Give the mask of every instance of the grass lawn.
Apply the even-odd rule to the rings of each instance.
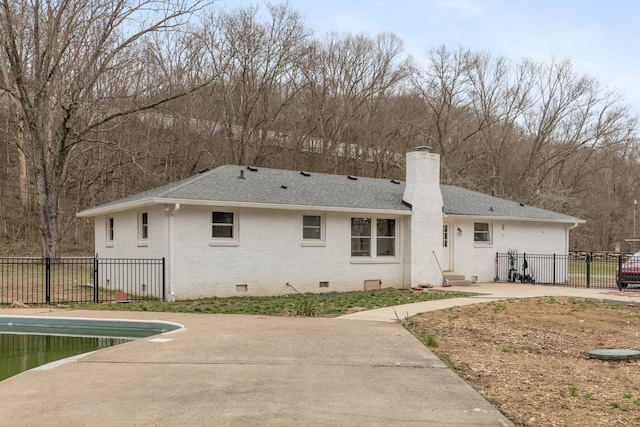
[[[617,270],[618,266],[617,260],[612,260],[609,262],[595,262],[590,265],[590,274],[596,274],[615,275]],[[587,267],[584,260],[569,260],[568,266],[569,270],[568,269],[569,273],[576,274],[586,274]]]
[[[75,309],[134,311],[239,314],[287,316],[306,316],[333,317],[354,312],[378,308],[418,302],[469,296],[471,293],[435,290],[422,291],[387,289],[375,291],[315,294],[293,294],[265,297],[254,297],[250,296],[219,298],[209,298],[194,300],[180,300],[175,302],[149,301],[118,304],[74,304],[70,306]]]

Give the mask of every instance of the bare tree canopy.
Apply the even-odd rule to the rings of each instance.
[[[35,0],[3,0],[0,4],[0,68],[0,89],[14,101],[24,128],[24,140],[20,148],[32,169],[36,191],[40,233],[44,255],[54,257],[60,255],[61,224],[59,199],[67,178],[69,161],[72,155],[83,143],[98,140],[101,128],[126,115],[149,108],[184,95],[202,81],[172,81],[181,74],[174,72],[164,75],[154,72],[154,65],[164,64],[165,51],[152,44],[153,38],[181,30],[192,15],[204,6],[202,1],[185,1],[67,0],[54,2]],[[65,221],[69,225],[74,219],[71,214]]]
[[[585,249],[608,250],[631,235],[632,207],[640,189],[640,164],[637,117],[628,110],[620,95],[591,76],[578,72],[569,60],[534,61],[526,58],[494,57],[490,52],[440,46],[431,48],[421,62],[406,54],[402,40],[393,34],[315,34],[289,3],[222,9],[205,0],[0,0],[0,201],[0,241],[35,241],[34,236],[21,237],[33,228],[29,213],[38,218],[38,233],[43,255],[58,256],[63,237],[86,252],[91,245],[78,243],[93,235],[90,225],[74,219],[76,211],[193,174],[200,169],[228,163],[404,179],[404,154],[418,145],[431,145],[441,156],[443,182],[582,217],[588,222],[571,233],[572,245]],[[17,222],[8,220],[12,205],[20,214]]]

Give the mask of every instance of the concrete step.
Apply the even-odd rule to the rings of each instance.
[[[472,285],[471,281],[467,280],[449,280],[448,278],[448,281],[449,285],[454,286],[470,286]]]
[[[464,275],[457,274],[454,272],[445,272],[444,275],[445,278],[451,286],[469,286],[472,284],[471,281],[467,280],[466,279]]]

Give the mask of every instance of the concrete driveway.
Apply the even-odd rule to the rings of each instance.
[[[398,323],[317,318],[297,318],[227,315],[72,311],[41,309],[2,309],[0,314],[149,319],[166,320],[183,324],[185,329],[104,349],[76,359],[28,371],[0,382],[0,424],[18,426],[388,426],[507,426],[512,424],[468,385],[452,372]]]

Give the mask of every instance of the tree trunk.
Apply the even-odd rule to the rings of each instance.
[[[60,186],[50,161],[46,142],[36,140],[32,140],[34,147],[32,151],[34,157],[32,166],[34,170],[36,193],[36,199],[39,217],[39,231],[41,240],[43,257],[56,258],[60,258],[60,242],[61,238],[58,218],[59,212],[59,206]]]
[[[37,199],[38,209],[41,220],[39,223],[39,229],[42,246],[42,253],[43,257],[56,258],[60,258],[60,243],[61,239],[58,221],[58,196],[52,192],[47,193],[45,188],[43,193],[40,183],[43,180],[37,179]]]
[[[19,196],[21,205],[24,211],[27,211],[29,207],[27,172],[27,166],[26,157],[24,153],[24,124],[22,119],[20,119],[17,130],[17,143],[18,147],[19,169]]]

